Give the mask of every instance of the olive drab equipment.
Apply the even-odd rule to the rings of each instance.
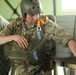
[[[21,5],[20,5],[23,18],[26,16],[24,15],[25,13],[28,14],[34,14],[32,15],[37,14],[39,13],[39,15],[42,11],[42,6],[40,1],[38,0],[22,0],[21,3]]]

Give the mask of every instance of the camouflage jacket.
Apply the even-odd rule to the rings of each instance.
[[[19,35],[23,35],[26,39],[27,37],[29,44],[28,48],[24,49],[21,49],[18,44],[14,41],[10,43],[6,44],[5,43],[5,48],[4,52],[5,50],[5,55],[12,59],[12,58],[21,59],[27,59],[27,55],[28,57],[29,58],[34,59],[32,58],[31,58],[30,51],[32,53],[34,50],[39,49],[38,54],[43,53],[44,52],[40,52],[43,51],[42,48],[43,46],[45,49],[45,46],[49,45],[51,50],[54,45],[54,41],[60,43],[65,46],[67,46],[68,41],[73,38],[69,35],[69,34],[65,32],[63,28],[62,28],[57,24],[53,22],[50,20],[49,20],[47,24],[43,25],[41,24],[42,29],[43,33],[42,38],[42,40],[38,40],[37,39],[36,31],[37,33],[36,29],[37,31],[37,26],[36,25],[32,27],[31,25],[25,25],[23,19],[22,18],[18,18],[10,22],[8,26],[3,29],[0,33],[0,35],[15,35],[13,34],[17,35],[15,34]],[[42,44],[41,41],[43,41],[43,39],[46,39],[48,41],[50,41]],[[45,20],[45,16],[41,16],[42,19]],[[41,46],[38,48],[38,47],[40,44]],[[43,57],[41,55],[43,54],[41,54],[40,57]],[[48,47],[47,48],[48,50]]]

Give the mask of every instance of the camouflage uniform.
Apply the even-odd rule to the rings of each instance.
[[[68,41],[73,38],[67,33],[58,25],[50,20],[49,20],[47,24],[43,25],[41,25],[42,29],[42,34],[43,32],[42,39],[40,40],[37,39],[36,31],[37,33],[36,28],[37,28],[36,25],[33,27],[30,26],[32,25],[25,25],[23,19],[21,18],[17,18],[19,19],[13,20],[13,21],[9,23],[9,25],[0,32],[0,35],[15,35],[13,34],[23,35],[26,39],[27,37],[29,45],[28,48],[23,49],[22,50],[19,46],[15,41],[13,41],[7,44],[5,44],[5,50],[4,48],[5,58],[6,56],[8,60],[8,57],[13,65],[14,63],[15,69],[15,74],[18,75],[37,75],[35,74],[40,75],[50,75],[49,72],[50,72],[49,70],[45,71],[41,70],[40,67],[41,69],[43,62],[44,64],[44,60],[45,50],[48,50],[53,48],[55,44],[54,45],[54,41],[60,43],[65,46],[67,46]],[[37,60],[34,60],[33,53],[34,51],[37,52],[37,56],[38,56]],[[45,16],[41,16],[42,19],[45,20]]]

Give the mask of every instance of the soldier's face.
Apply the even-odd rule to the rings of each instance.
[[[26,15],[26,19],[25,19],[27,23],[28,24],[35,25],[36,24],[39,17],[39,14],[34,15],[28,14]]]

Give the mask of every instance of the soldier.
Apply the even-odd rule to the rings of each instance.
[[[9,71],[9,62],[7,61],[6,60],[4,56],[3,47],[3,45],[1,45],[0,48],[0,75],[7,75]],[[10,23],[0,15],[0,31],[7,25]]]
[[[10,23],[0,15],[0,31],[7,25]],[[3,50],[2,46],[0,46],[1,52]]]
[[[0,44],[5,44],[4,53],[7,60],[10,59],[11,63],[15,66],[15,74],[12,75],[50,75],[50,69],[52,69],[53,68],[49,66],[51,66],[49,60],[47,59],[48,55],[48,51],[51,55],[52,54],[51,52],[53,51],[50,51],[55,49],[55,42],[61,43],[63,45],[70,48],[71,52],[76,56],[76,44],[72,37],[67,33],[65,32],[63,28],[62,28],[57,24],[48,19],[48,17],[46,16],[40,16],[40,14],[42,11],[42,6],[40,1],[38,0],[22,0],[21,3],[21,7],[22,17],[24,18],[18,18],[10,22],[9,25],[0,32]],[[47,60],[46,61],[46,62],[43,61]]]

